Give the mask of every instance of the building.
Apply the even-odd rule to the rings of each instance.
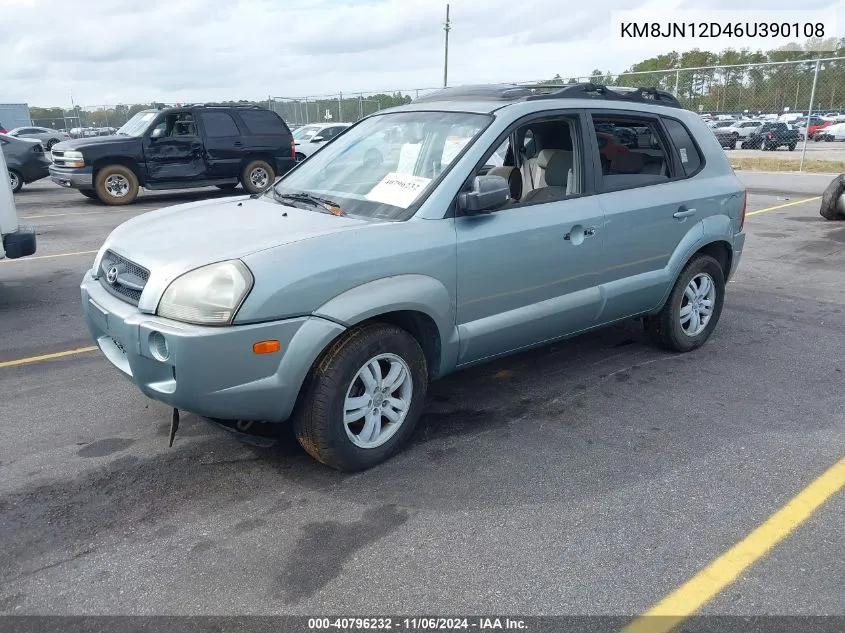
[[[28,104],[8,104],[0,103],[0,124],[7,130],[11,130],[17,127],[30,126],[32,125],[29,108]]]

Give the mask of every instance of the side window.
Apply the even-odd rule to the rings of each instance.
[[[208,138],[240,136],[240,132],[232,117],[228,113],[222,112],[202,112],[200,116]]]
[[[650,185],[664,182],[673,176],[669,151],[655,119],[599,114],[595,112],[592,116],[593,128],[592,140],[595,150],[599,153],[602,170],[603,190],[616,190]]]
[[[262,135],[273,135],[288,134],[287,129],[279,116],[273,112],[268,110],[242,110],[237,112],[251,134]]]
[[[669,134],[671,141],[675,146],[678,152],[680,158],[681,166],[685,176],[691,176],[699,171],[703,163],[703,159],[687,128],[680,121],[668,118],[664,118],[664,124]]]
[[[583,190],[584,174],[578,118],[570,115],[538,120],[510,130],[507,139],[490,148],[485,156],[484,164],[474,176],[483,173],[500,176],[509,182],[510,200],[500,211],[532,204],[557,202],[580,194]],[[516,157],[511,153],[511,139],[515,139]]]

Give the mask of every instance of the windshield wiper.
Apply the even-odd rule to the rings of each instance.
[[[274,192],[277,199],[296,201],[303,202],[322,209],[326,212],[338,216],[345,215],[341,208],[336,202],[304,192],[288,193],[282,194]]]

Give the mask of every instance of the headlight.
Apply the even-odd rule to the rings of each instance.
[[[71,167],[84,167],[85,164],[82,153],[79,151],[71,151],[73,150],[64,152],[62,159],[64,163],[63,167],[64,166]]]
[[[161,299],[157,311],[157,315],[179,321],[204,325],[226,325],[230,323],[235,313],[251,289],[254,279],[248,268],[240,260],[232,260],[204,266],[189,272],[177,278],[169,285]]]

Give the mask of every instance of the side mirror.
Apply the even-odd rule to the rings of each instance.
[[[510,188],[508,182],[500,176],[492,175],[483,175],[475,177],[471,191],[459,193],[458,204],[460,209],[468,214],[485,213],[496,209],[504,205],[510,197]]]
[[[154,129],[150,137],[152,139],[156,139],[164,137],[165,133],[165,130],[161,128],[157,128],[155,129]]]
[[[310,139],[311,142],[317,143],[321,142],[325,140],[323,136],[315,136]]]

